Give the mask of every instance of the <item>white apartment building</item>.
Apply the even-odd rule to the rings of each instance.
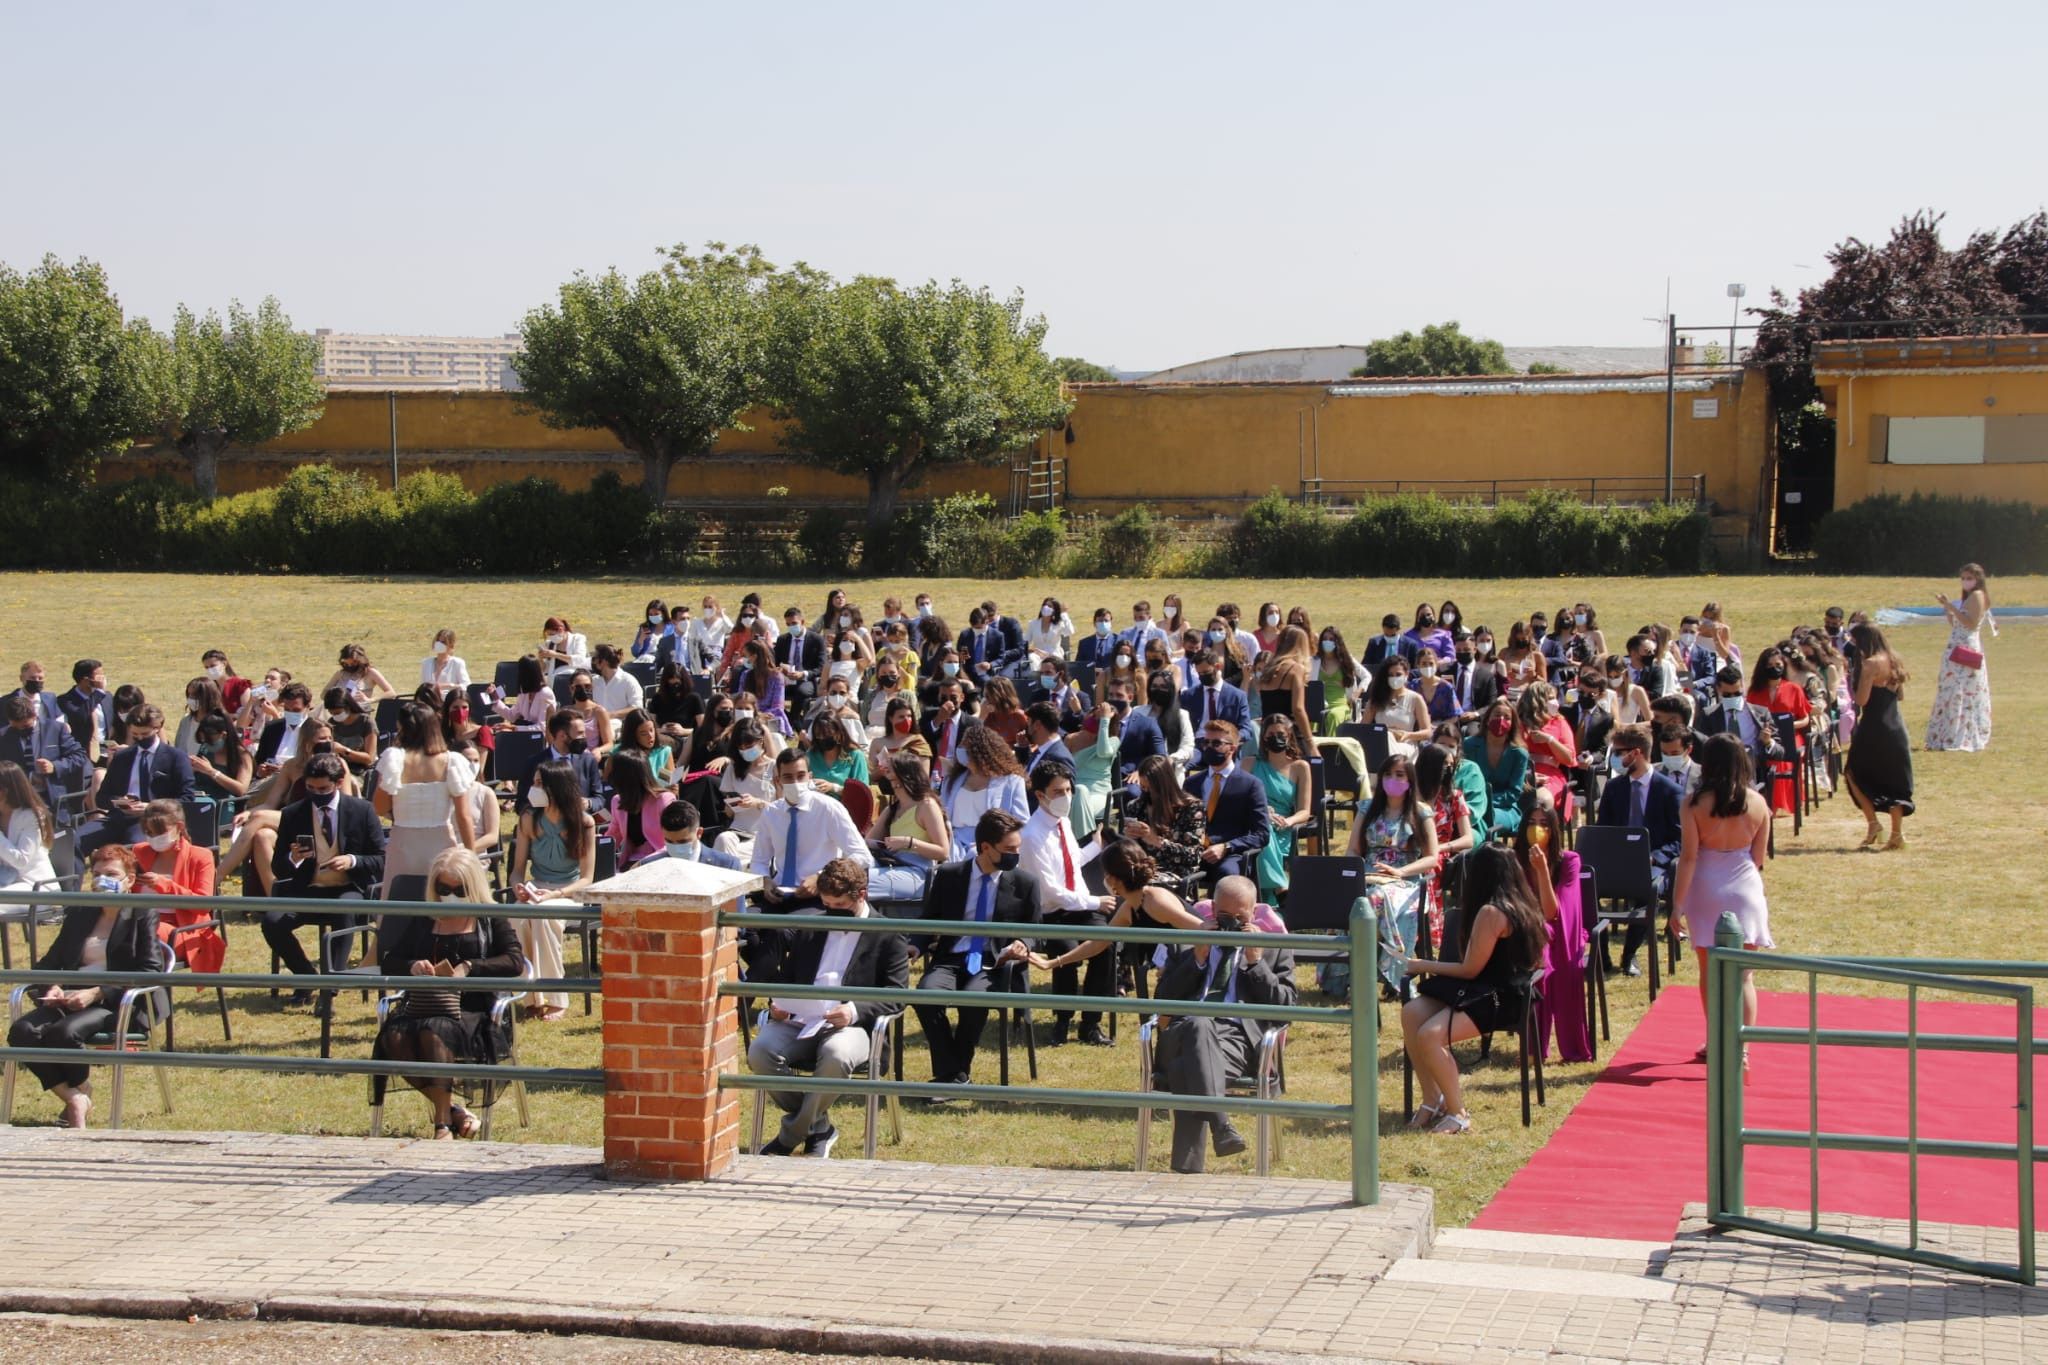
[[[315,334],[323,344],[319,371],[329,388],[434,388],[509,391],[522,387],[510,362],[520,349],[520,336],[514,332],[497,337],[444,337],[341,333],[321,327]]]

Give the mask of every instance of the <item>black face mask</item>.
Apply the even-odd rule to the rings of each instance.
[[[588,739],[578,738],[569,740],[565,746],[565,751],[572,755],[582,755],[588,750]]]
[[[1121,698],[1111,699],[1110,704],[1114,712],[1120,716],[1125,715],[1131,709],[1131,701]]]
[[[334,745],[332,741],[318,741],[312,747],[312,752],[317,753],[330,753],[334,752]]]
[[[1020,857],[1019,853],[1003,853],[998,856],[997,863],[997,870],[1005,872],[1016,869],[1019,865]]]
[[[591,700],[593,688],[587,686],[572,687],[572,700],[582,702]]]
[[[1270,753],[1280,753],[1285,752],[1287,745],[1286,739],[1282,735],[1275,734],[1267,736],[1264,740],[1264,749]]]
[[[22,684],[22,691],[30,696],[38,694],[44,689],[44,680],[39,678],[25,680]]]
[[[1462,651],[1456,654],[1456,660],[1459,665],[1468,665],[1473,661],[1474,655],[1468,651]]]

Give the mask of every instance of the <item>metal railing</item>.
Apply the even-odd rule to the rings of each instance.
[[[1806,957],[1745,950],[1736,919],[1724,913],[1707,956],[1708,1028],[1708,1220],[1718,1226],[1745,1229],[2033,1286],[2036,1282],[2034,1162],[2048,1160],[2048,1146],[2035,1145],[2033,1129],[2033,1056],[2048,1040],[2034,1037],[2034,987],[1991,977],[2048,978],[2048,963],[1983,960]],[[1919,1159],[1923,1156],[2013,1161],[2017,1176],[2017,1260],[2015,1264],[1969,1259],[1921,1245]],[[2016,1138],[2011,1142],[1922,1138],[1918,1128],[1919,1059],[1921,1051],[1998,1054],[2015,1056]],[[1907,1158],[1908,1240],[1906,1246],[1819,1229],[1822,1150],[1899,1154]],[[1819,1049],[1823,1046],[1905,1050],[1907,1059],[1905,1135],[1823,1131],[1820,1122]],[[1744,1126],[1743,1049],[1750,1042],[1802,1045],[1807,1049],[1807,1129],[1755,1129]],[[1808,1154],[1809,1209],[1804,1227],[1749,1214],[1744,1187],[1745,1153],[1751,1147],[1804,1149]],[[1821,1028],[1818,1021],[1818,983],[1822,975],[1905,987],[1907,1020],[1905,1031]],[[2013,1003],[2017,1013],[2012,1037],[1921,1032],[1918,1024],[1922,991],[1973,995]],[[1746,971],[1786,971],[1807,976],[1808,1015],[1804,1029],[1741,1024],[1742,975]]]
[[[1377,927],[1369,901],[1360,898],[1351,909],[1347,940],[1321,935],[1003,923],[721,911],[720,927],[1038,940],[1057,939],[1190,947],[1199,945],[1331,952],[1333,945],[1346,946],[1353,970],[1350,1002],[1344,1007],[1291,1006],[1030,993],[978,992],[971,998],[952,990],[799,986],[731,981],[720,986],[720,997],[812,999],[907,1006],[1022,1008],[1122,1014],[1254,1018],[1270,1022],[1338,1024],[1350,1028],[1350,1099],[1342,1104],[1229,1096],[1198,1098],[1201,1109],[1343,1123],[1350,1125],[1352,1201],[1367,1206],[1379,1202]],[[1191,1097],[1163,1091],[1122,1091],[725,1073],[718,1079],[726,1089],[959,1099],[1132,1110],[1189,1108]]]
[[[1675,488],[1668,493],[1663,477],[1575,476],[1516,479],[1342,479],[1303,475],[1301,500],[1311,503],[1408,494],[1422,494],[1494,507],[1504,500],[1522,500],[1537,490],[1569,493],[1591,504],[1612,503],[1650,505],[1669,501],[1701,506],[1707,502],[1705,474],[1680,475]]]
[[[600,1069],[160,1050],[128,1050],[122,1037],[112,1050],[0,1046],[0,1064],[41,1062],[118,1068],[133,1066],[329,1075],[391,1076],[568,1086],[602,1086],[604,1077]],[[273,897],[129,895],[45,891],[0,887],[0,905],[206,910],[216,912],[358,913],[366,917],[437,917],[467,913],[482,918],[596,921],[601,913],[594,907],[453,902],[333,901]],[[447,982],[448,978],[386,975],[362,972],[313,974],[181,971],[174,962],[162,970],[137,972],[0,970],[0,985],[114,986],[130,990],[169,990],[182,987],[333,992],[406,990]],[[603,989],[597,978],[460,978],[453,990],[590,993]]]

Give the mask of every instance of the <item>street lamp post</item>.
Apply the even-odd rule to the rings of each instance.
[[[1737,339],[1737,331],[1742,304],[1740,303],[1746,294],[1746,286],[1739,283],[1731,283],[1726,286],[1727,296],[1734,300],[1731,322],[1730,341],[1728,360],[1730,364],[1738,364]]]

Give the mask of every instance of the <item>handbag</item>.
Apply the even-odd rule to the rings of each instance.
[[[1949,662],[1971,670],[1981,670],[1984,665],[1984,656],[1982,652],[1959,645],[1951,649],[1947,657]]]

